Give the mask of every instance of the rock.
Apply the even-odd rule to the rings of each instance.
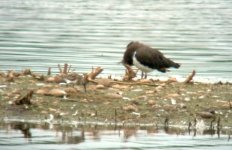
[[[105,85],[99,84],[97,86],[96,84],[96,89],[105,89],[107,87],[103,86]]]
[[[167,98],[173,98],[181,96],[180,95],[176,93],[171,93],[173,94],[169,94],[168,93]]]
[[[70,87],[66,88],[64,90],[68,95],[72,94],[76,94],[81,91],[78,91],[76,88]]]
[[[150,105],[155,105],[157,103],[153,100],[148,100],[147,104]]]
[[[185,96],[184,101],[189,102],[191,100],[190,97],[186,97]]]
[[[55,77],[49,77],[45,80],[48,82],[55,82]]]
[[[175,99],[171,99],[171,103],[172,105],[176,105],[176,100]]]
[[[111,88],[121,89],[119,90],[127,89],[130,87],[126,85],[122,85],[116,84],[111,86],[113,87]]]
[[[179,102],[178,107],[182,109],[186,109],[187,107],[184,103],[180,103]]]
[[[232,109],[232,99],[231,101],[227,101],[217,100],[216,104],[217,103],[216,107],[217,106],[218,108],[225,109]]]
[[[166,81],[169,82],[177,82],[177,79],[174,77],[170,78]]]
[[[67,95],[67,94],[64,90],[60,89],[58,89],[54,88],[56,89],[51,89],[48,93],[48,95],[60,97]]]
[[[108,79],[97,79],[96,81],[99,85],[103,85],[105,87],[110,87],[112,84],[112,80]]]
[[[136,112],[132,112],[131,114],[136,116],[140,116],[141,114]]]
[[[138,111],[138,110],[137,106],[133,104],[128,104],[130,105],[123,106],[123,110],[128,111],[132,111],[130,112],[134,111]]]
[[[166,104],[168,105],[164,105],[162,108],[167,111],[175,111],[176,110],[176,106],[174,105],[170,105]]]
[[[140,83],[151,83],[152,81],[148,79],[142,79],[141,78]]]
[[[200,99],[204,99],[206,97],[203,95],[198,97]]]
[[[65,82],[63,78],[64,77],[62,77],[58,75],[54,77],[49,77],[45,80],[48,82],[53,82],[58,83]]]
[[[154,90],[150,90],[145,92],[147,94],[154,94],[156,92]]]
[[[121,95],[117,93],[107,93],[106,96],[114,99],[122,99],[122,95]]]
[[[35,91],[35,94],[48,95],[49,91],[49,89],[47,88],[43,88],[41,89],[37,89],[39,90]]]
[[[130,90],[134,92],[140,92],[144,90],[140,88],[138,88],[136,89]]]
[[[121,99],[128,101],[130,101],[132,99],[128,97],[124,97]]]

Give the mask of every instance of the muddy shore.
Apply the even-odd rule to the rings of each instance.
[[[126,81],[104,78],[97,78],[92,82],[85,83],[81,82],[72,83],[70,79],[68,81],[63,78],[57,82],[57,76],[35,74],[29,70],[20,72],[4,73],[0,74],[0,120],[14,118],[28,120],[30,119],[39,120],[45,119],[46,120],[52,119],[57,120],[88,122],[88,121],[103,122],[107,123],[111,122],[118,123],[136,123],[162,125],[168,124],[175,125],[193,126],[202,119],[206,125],[216,127],[232,127],[232,84],[228,83],[221,83],[209,84],[194,82],[194,80],[189,83],[178,82],[174,79],[170,79],[166,81],[162,81],[149,79]],[[76,75],[76,78],[80,77]],[[83,80],[82,76],[80,79]]]

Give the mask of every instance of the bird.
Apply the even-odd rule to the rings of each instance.
[[[213,129],[213,123],[216,121],[217,115],[215,111],[216,110],[204,110],[206,111],[201,111],[196,113],[196,115],[201,117],[203,119],[212,119],[210,123],[210,129]],[[218,124],[220,124],[220,118],[218,118]]]
[[[154,71],[152,70],[157,70],[163,73],[167,72],[168,70],[166,69],[171,67],[175,68],[179,68],[181,64],[177,63],[176,63],[170,59],[164,56],[164,54],[157,49],[149,46],[137,41],[131,41],[127,46],[125,51],[123,57],[122,63],[125,65],[133,66],[133,65],[137,67],[138,69],[142,71],[142,78],[147,78],[147,73]]]

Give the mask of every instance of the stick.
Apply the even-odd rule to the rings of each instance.
[[[191,74],[188,76],[184,82],[185,83],[190,83],[195,75],[196,73],[196,71],[194,69]]]
[[[31,101],[32,96],[34,92],[32,91],[34,90],[30,90],[26,95],[19,99],[17,99],[14,103],[17,105],[25,105],[23,104],[31,105],[32,104]]]
[[[87,76],[88,76],[88,80],[93,80],[97,77],[96,76],[100,74],[103,70],[101,67],[98,67],[94,69],[93,67],[92,70]]]
[[[130,66],[126,64],[124,64],[125,68],[126,68],[125,72],[125,76],[123,78],[124,81],[129,81],[133,79],[135,76],[136,78],[136,72],[134,72]]]
[[[115,125],[117,124],[117,109],[115,107],[115,113],[114,117]]]
[[[49,67],[48,70],[47,75],[51,75],[51,67]]]
[[[60,73],[62,73],[63,72],[61,67],[59,63],[58,66]]]
[[[68,72],[69,73],[71,69],[72,65],[69,65]]]
[[[65,62],[64,67],[63,73],[66,74],[67,74],[68,66],[67,62],[66,64]]]

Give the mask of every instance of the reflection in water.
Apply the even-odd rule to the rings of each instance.
[[[22,134],[24,138],[33,138],[31,130],[33,129],[50,130],[55,131],[56,135],[54,135],[60,137],[62,142],[61,143],[73,144],[77,144],[85,141],[85,133],[92,137],[93,140],[100,140],[101,134],[100,136],[102,130],[118,130],[119,132],[119,136],[123,135],[123,137],[125,141],[130,138],[132,137],[136,137],[137,136],[137,132],[141,130],[146,130],[147,134],[158,134],[159,132],[163,132],[169,135],[183,135],[187,134],[195,136],[202,134],[205,135],[217,135],[219,139],[220,138],[220,134],[229,134],[223,130],[211,128],[205,129],[201,132],[200,131],[199,133],[197,129],[192,129],[188,128],[188,129],[183,128],[175,127],[164,126],[163,129],[156,126],[144,127],[143,128],[138,126],[122,127],[115,128],[115,126],[110,126],[104,127],[96,125],[81,125],[76,128],[68,125],[55,124],[53,128],[54,129],[51,129],[49,124],[47,123],[41,124],[37,124],[21,122],[10,122],[12,123],[3,124],[0,128],[8,130],[17,130],[21,131]],[[230,139],[230,133],[227,138]],[[78,135],[76,134],[77,132],[75,131],[78,131]]]
[[[77,144],[83,142],[84,142],[85,138],[85,134],[83,133],[85,133],[83,129],[79,132],[81,132],[80,135],[73,135],[72,132],[67,131],[63,130],[61,131],[62,135],[62,143],[73,144]]]
[[[15,123],[9,124],[10,128],[14,130],[20,130],[22,133],[25,139],[26,138],[31,138],[32,136],[31,132],[30,131],[30,124],[28,123],[22,123],[18,122],[17,124],[17,122]]]
[[[232,131],[228,130],[220,130],[209,128],[203,131],[201,136],[196,129],[184,128],[165,126],[164,127],[152,126],[143,127],[137,126],[119,126],[116,128],[112,125],[113,126],[95,125],[91,124],[87,125],[69,125],[53,124],[53,128],[47,123],[40,123],[11,122],[9,123],[0,123],[0,146],[9,146],[14,145],[14,142],[18,141],[17,144],[18,146],[28,144],[34,145],[38,144],[38,149],[43,143],[46,147],[47,144],[66,144],[71,145],[76,144],[80,146],[87,147],[91,149],[97,149],[95,144],[100,142],[100,149],[106,145],[110,148],[114,148],[123,143],[128,144],[132,144],[131,149],[138,144],[143,143],[143,148],[147,146],[146,140],[151,140],[151,147],[155,148],[158,141],[158,144],[165,142],[171,138],[175,144],[177,142],[183,141],[176,137],[182,137],[185,143],[179,143],[180,147],[185,144],[189,142],[192,144],[192,138],[197,139],[197,142],[203,142],[203,144],[210,144],[212,139],[210,137],[215,141],[215,134],[218,141],[223,141],[230,142],[230,135]],[[2,141],[1,138],[3,139],[8,136],[7,142]],[[25,141],[19,139],[28,139],[30,142],[25,143]],[[186,137],[190,137],[190,139],[186,141]],[[170,146],[174,143],[166,143]],[[225,143],[226,146],[231,143]],[[61,146],[60,149],[66,148]],[[116,142],[116,145],[111,145]],[[18,138],[15,140],[16,136]],[[6,131],[8,132],[1,132]]]

